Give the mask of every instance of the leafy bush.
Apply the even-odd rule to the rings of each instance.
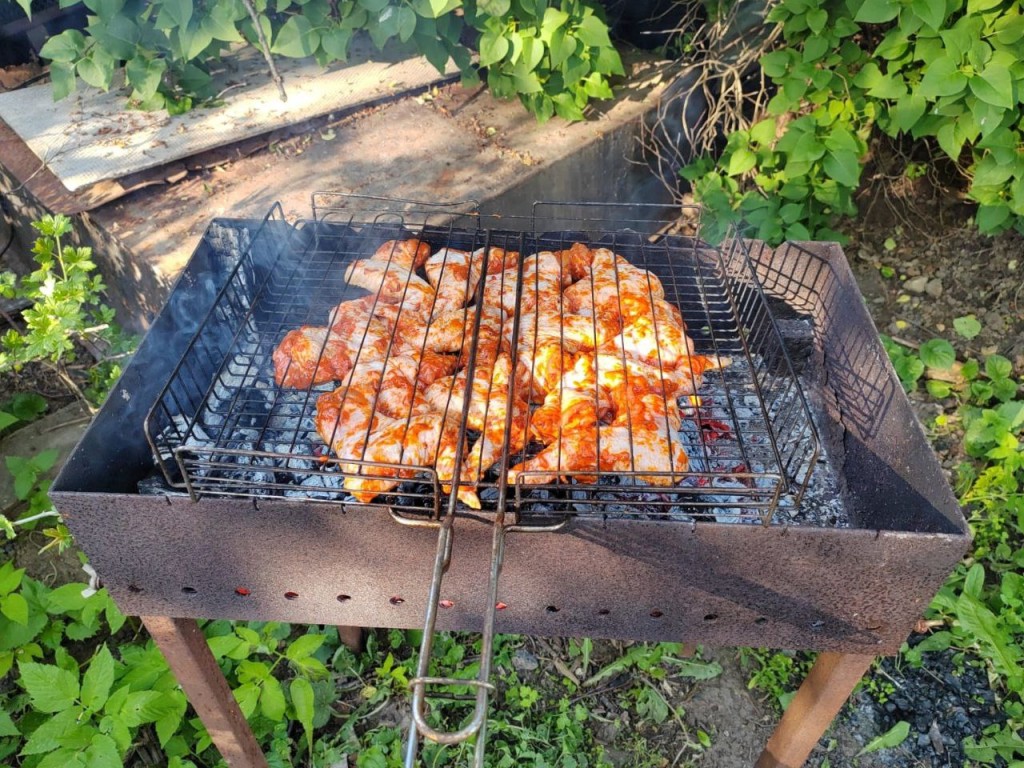
[[[118,360],[134,343],[114,323],[114,311],[103,302],[104,283],[96,271],[91,249],[68,246],[64,241],[71,231],[71,220],[65,215],[47,215],[32,225],[40,234],[32,247],[37,269],[20,281],[12,271],[0,272],[0,297],[26,299],[32,303],[22,314],[25,329],[10,328],[0,339],[0,373],[10,369],[19,369],[28,363],[37,362],[52,368],[71,391],[87,404],[100,402],[120,372]],[[76,359],[76,344],[86,343],[99,354],[98,364],[91,368],[84,390],[69,373],[68,364]]]
[[[623,73],[621,61],[609,39],[607,25],[584,0],[565,0],[550,8],[547,0],[348,0],[252,0],[252,14],[242,0],[84,0],[92,14],[85,34],[71,29],[47,41],[41,52],[50,61],[55,100],[74,92],[77,78],[106,91],[122,68],[133,106],[179,113],[218,99],[211,72],[223,53],[236,44],[261,45],[260,32],[273,54],[288,57],[314,57],[322,65],[346,60],[353,35],[364,29],[379,48],[394,39],[412,45],[441,72],[452,58],[468,84],[478,81],[477,67],[486,68],[488,86],[498,98],[517,97],[541,121],[556,114],[577,121],[591,98],[611,98],[608,76]],[[478,35],[479,63],[474,65],[467,41]]]
[[[955,648],[978,657],[986,666],[1008,721],[989,727],[982,738],[964,744],[966,757],[984,763],[1024,759],[1024,740],[1019,735],[1024,723],[1024,582],[1021,572],[1024,567],[1024,475],[1024,396],[1010,360],[995,353],[980,361],[970,358],[957,367],[953,348],[946,340],[936,339],[925,343],[918,353],[891,344],[889,349],[895,363],[913,375],[902,377],[906,388],[916,391],[923,376],[930,396],[953,402],[953,413],[938,416],[935,429],[961,431],[967,460],[959,468],[960,499],[967,507],[975,546],[966,561],[959,566],[932,603],[927,617],[944,627],[913,647],[904,647],[904,655],[912,664],[921,665],[927,652]],[[981,327],[973,317],[959,317],[953,324],[958,333],[968,339],[976,335]],[[918,365],[909,367],[906,361],[915,359]]]
[[[746,219],[759,237],[774,243],[786,239],[836,239],[835,220],[856,213],[852,197],[861,181],[861,165],[873,132],[933,143],[969,180],[968,196],[979,204],[975,223],[984,234],[1024,224],[1024,159],[1017,150],[1024,139],[1019,93],[1024,86],[1024,16],[1018,3],[1007,0],[947,0],[943,2],[880,0],[783,0],[768,14],[768,21],[781,24],[784,45],[762,57],[761,66],[776,90],[763,117],[749,130],[732,133],[718,162],[705,157],[683,170],[697,197],[721,216]],[[908,164],[908,175],[921,172]]]

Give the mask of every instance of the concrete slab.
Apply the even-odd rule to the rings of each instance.
[[[379,52],[366,35],[352,40],[349,61],[322,68],[313,59],[277,59],[289,100],[282,102],[260,52],[250,47],[226,56],[214,77],[215,86],[224,96],[224,105],[213,109],[198,108],[174,117],[162,110],[146,112],[124,108],[129,89],[122,87],[105,92],[85,86],[68,98],[54,103],[50,83],[0,94],[0,118],[9,125],[65,187],[72,192],[106,180],[116,179],[307,119],[434,83],[458,72],[452,63],[443,75],[421,57],[410,57],[407,48],[393,43]]]
[[[58,458],[52,469],[45,475],[50,478],[55,477],[61,466],[88,426],[91,416],[85,407],[76,403],[25,426],[0,440],[0,457],[17,456],[25,458],[32,458],[42,451],[52,448],[58,450]],[[21,504],[14,492],[12,475],[5,467],[0,467],[0,514],[9,514]]]
[[[120,310],[122,322],[141,331],[163,303],[169,288],[214,217],[261,217],[279,200],[290,220],[310,216],[310,194],[316,191],[359,193],[435,201],[476,199],[484,210],[528,216],[534,200],[649,201],[670,204],[670,197],[644,163],[639,139],[641,119],[653,109],[666,74],[663,63],[640,53],[623,56],[631,74],[614,99],[599,106],[586,122],[570,124],[556,118],[542,126],[516,102],[498,102],[485,91],[446,86],[424,97],[405,97],[337,119],[310,121],[294,133],[246,156],[225,161],[211,169],[192,172],[175,184],[144,188],[77,217],[80,240],[92,246],[107,283],[112,305]],[[28,194],[10,197],[23,221],[41,208]]]

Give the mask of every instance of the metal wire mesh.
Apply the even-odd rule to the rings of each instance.
[[[690,459],[685,472],[671,466],[664,481],[648,471],[562,471],[545,480],[524,472],[516,477],[509,507],[519,525],[545,525],[569,515],[622,515],[687,520],[697,517],[766,520],[782,498],[798,500],[810,477],[818,451],[817,435],[798,380],[753,271],[743,241],[733,238],[717,248],[689,236],[651,237],[613,226],[586,206],[573,209],[571,221],[539,217],[528,224],[479,217],[471,204],[450,206],[314,195],[312,221],[289,227],[276,209],[243,253],[147,419],[147,434],[168,481],[194,495],[277,496],[332,503],[352,502],[344,481],[385,472],[399,477],[400,485],[371,500],[404,516],[440,516],[447,494],[432,465],[335,459],[316,429],[317,402],[336,382],[294,388],[275,384],[273,353],[287,333],[303,326],[324,326],[339,303],[370,295],[345,280],[347,265],[370,256],[384,242],[415,236],[429,243],[432,253],[444,248],[468,251],[497,248],[522,254],[569,249],[574,242],[608,249],[659,278],[667,301],[680,310],[696,352],[721,364],[694,379],[694,394],[678,399],[682,425],[673,439],[681,440]],[[522,446],[505,445],[497,465],[472,480],[485,511],[498,503],[508,468],[536,457],[545,447],[531,440]],[[460,363],[472,382],[479,348],[483,282],[467,287],[469,309]],[[514,291],[520,308],[532,289],[520,258],[516,270],[502,270],[502,296]],[[513,311],[513,358],[529,362],[534,350],[514,342],[530,338],[529,314]],[[455,476],[481,435],[465,426],[468,401],[461,415]],[[648,226],[647,211],[616,219]],[[514,384],[500,394],[508,403],[523,395]],[[494,378],[488,378],[486,397],[490,414]],[[559,231],[538,231],[551,220],[559,223]],[[498,395],[494,395],[493,413],[502,413]],[[447,406],[458,421],[457,403]]]

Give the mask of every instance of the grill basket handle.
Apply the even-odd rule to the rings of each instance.
[[[505,533],[504,516],[499,513],[492,526],[492,547],[488,588],[487,608],[482,634],[480,666],[476,679],[428,676],[442,580],[451,558],[454,516],[448,516],[439,523],[437,549],[428,599],[416,676],[410,681],[412,718],[407,741],[404,762],[405,768],[414,768],[420,737],[439,744],[456,745],[477,735],[472,766],[482,768],[486,747],[486,720],[490,693],[496,689],[489,681],[491,671],[497,607],[497,590],[503,560]],[[472,717],[466,725],[455,731],[438,731],[426,722],[425,708],[428,685],[443,686],[468,686],[476,689],[476,701]]]

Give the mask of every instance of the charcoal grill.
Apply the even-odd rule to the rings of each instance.
[[[895,653],[968,544],[967,526],[880,346],[839,247],[823,243],[789,244],[774,251],[732,235],[716,248],[691,235],[651,236],[653,213],[642,206],[539,205],[530,220],[482,215],[475,206],[427,205],[315,194],[311,219],[292,225],[277,206],[264,220],[215,220],[120,382],[54,484],[52,496],[123,611],[146,616],[207,617],[426,629],[418,677],[411,688],[414,720],[407,759],[412,761],[418,735],[451,743],[483,730],[489,686],[489,647],[494,631],[810,649],[862,656]],[[504,469],[536,450],[504,451],[497,469],[480,479],[481,511],[464,509],[428,466],[372,503],[355,503],[339,485],[346,474],[324,451],[310,424],[317,390],[285,390],[273,384],[271,353],[285,331],[303,324],[321,324],[337,302],[359,295],[344,280],[345,264],[368,255],[384,240],[415,235],[437,248],[501,247],[522,253],[565,248],[574,242],[606,246],[659,277],[686,320],[697,350],[723,363],[684,405],[683,433],[692,461],[686,474],[670,487],[646,485],[627,471],[532,485],[503,483]],[[452,682],[425,677],[435,628],[483,631],[484,649],[473,717],[458,734],[432,732],[423,713],[427,690]]]

